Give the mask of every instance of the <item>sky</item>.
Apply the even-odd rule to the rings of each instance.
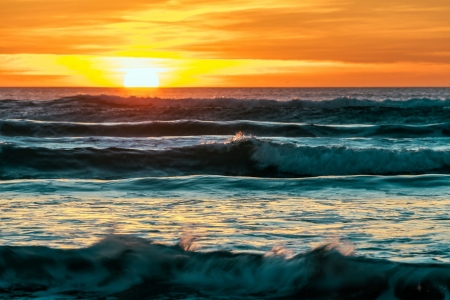
[[[358,0],[179,0],[0,0],[0,38],[0,86],[80,86],[119,87],[123,85],[125,75],[135,69],[150,69],[157,73],[161,87],[277,87],[450,86],[450,2],[446,0],[389,0],[370,1]]]

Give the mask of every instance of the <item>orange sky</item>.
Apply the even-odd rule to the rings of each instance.
[[[154,68],[160,79],[161,86],[406,86],[450,86],[450,2],[446,0],[419,1],[415,0],[376,1],[338,0],[329,1],[323,0],[219,0],[125,0],[0,0],[0,86],[122,86],[125,73],[134,68]]]

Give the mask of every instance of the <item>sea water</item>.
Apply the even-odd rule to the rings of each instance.
[[[450,88],[341,88],[291,89],[273,88],[206,88],[137,90],[85,88],[1,88],[0,94],[0,297],[23,299],[245,299],[450,299]]]

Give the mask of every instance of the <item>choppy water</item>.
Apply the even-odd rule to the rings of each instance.
[[[3,88],[0,94],[0,298],[104,299],[274,299],[450,299],[450,89],[162,89],[156,90]]]

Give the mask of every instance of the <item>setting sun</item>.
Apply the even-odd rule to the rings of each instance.
[[[4,26],[0,26],[0,86],[59,87],[192,87],[324,87],[450,86],[450,33],[449,26],[450,2],[441,0],[422,1],[416,0],[381,1],[375,4],[370,1],[319,0],[297,1],[292,0],[204,1],[150,1],[140,0],[118,1],[94,0],[90,1],[26,0],[2,1],[0,15]]]
[[[136,87],[140,88],[147,87],[159,87],[159,80],[158,76],[154,70],[149,68],[144,69],[133,69],[127,72],[124,78],[124,86],[128,88],[132,88]]]
[[[450,300],[450,0],[125,0],[0,0],[0,199],[0,299],[104,299],[288,299]]]

